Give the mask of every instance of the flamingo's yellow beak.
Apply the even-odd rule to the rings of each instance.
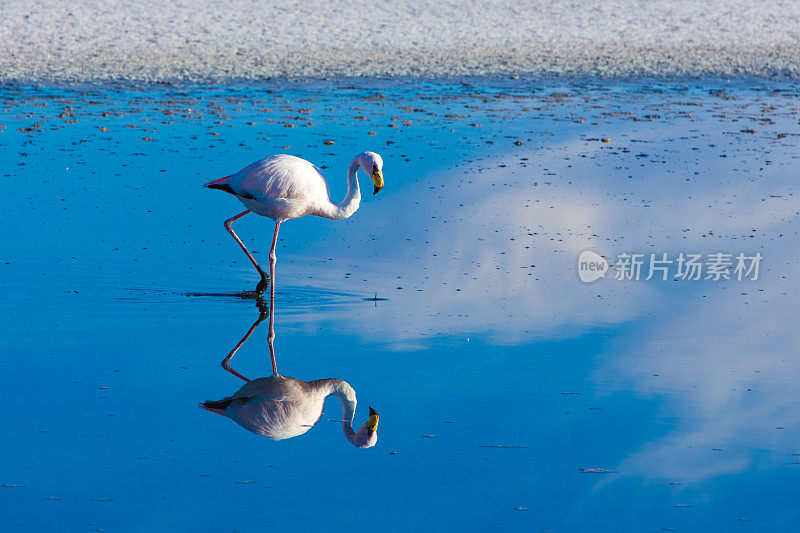
[[[375,170],[371,177],[372,177],[374,184],[374,188],[373,195],[378,193],[384,185],[383,176],[381,170]]]
[[[371,432],[376,431],[378,426],[379,420],[379,416],[377,412],[373,408],[369,407],[369,411],[370,415],[367,424],[367,429]]]

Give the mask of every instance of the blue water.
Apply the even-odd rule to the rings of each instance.
[[[1,317],[4,358],[0,528],[4,530],[122,531],[407,530],[499,531],[786,531],[796,525],[800,426],[797,227],[800,210],[796,88],[774,82],[478,82],[328,82],[229,87],[0,88]],[[362,149],[382,154],[386,187],[343,223],[311,218],[284,223],[278,248],[275,345],[280,373],[306,380],[337,376],[357,390],[356,427],[365,422],[367,404],[381,413],[378,444],[364,451],[342,437],[339,400],[330,398],[321,421],[305,435],[282,441],[267,440],[197,406],[233,393],[242,383],[218,365],[259,315],[254,300],[236,296],[255,287],[258,277],[221,223],[243,209],[230,195],[201,188],[203,182],[232,173],[261,156],[287,151],[322,166],[335,200],[344,197],[346,165]],[[757,281],[579,281],[577,254],[589,248],[605,253],[762,253],[765,261]],[[270,374],[265,322],[232,360],[233,368],[251,379]],[[272,231],[271,222],[250,214],[235,229],[264,263]]]

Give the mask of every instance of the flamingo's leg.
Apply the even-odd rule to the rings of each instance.
[[[248,383],[250,380],[237,372],[230,367],[229,362],[239,349],[247,340],[260,323],[266,318],[268,311],[263,305],[259,305],[260,314],[257,320],[252,325],[244,336],[236,345],[227,356],[226,358],[222,360],[221,365],[224,369]]]
[[[270,301],[268,335],[268,345],[270,353],[272,366],[274,375],[278,376],[277,366],[274,349],[274,340],[275,336],[274,329],[274,321],[275,309],[274,305],[275,289],[275,273],[276,255],[275,251],[278,237],[280,222],[276,221],[275,229],[272,243],[269,255],[270,282]]]
[[[259,294],[264,294],[269,283],[269,278],[246,247],[245,245],[232,228],[232,223],[252,211],[247,210],[229,219],[224,222],[224,227],[240,246],[254,266],[260,275],[261,279],[257,286],[256,291]]]

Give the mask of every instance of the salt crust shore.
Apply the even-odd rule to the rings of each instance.
[[[118,80],[149,82],[349,76],[574,75],[610,77],[653,76],[752,76],[800,78],[800,2],[786,1],[575,0],[522,2],[417,0],[401,2],[374,0],[271,2],[255,0],[171,1],[85,0],[0,0],[0,81],[24,82]]]

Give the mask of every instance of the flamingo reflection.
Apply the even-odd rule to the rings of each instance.
[[[204,409],[225,416],[251,432],[276,440],[295,437],[305,433],[321,419],[325,400],[329,396],[336,396],[342,402],[343,410],[342,426],[346,439],[356,447],[365,448],[375,446],[377,439],[378,413],[370,407],[368,420],[356,431],[352,428],[357,403],[355,390],[342,379],[330,378],[306,382],[295,378],[283,376],[278,373],[273,344],[274,334],[268,337],[273,372],[271,376],[250,380],[230,367],[230,360],[269,314],[269,310],[263,301],[258,301],[260,315],[244,336],[221,363],[226,370],[246,382],[241,388],[232,395],[217,401],[207,401],[200,404]]]

